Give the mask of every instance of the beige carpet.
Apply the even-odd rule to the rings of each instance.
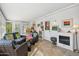
[[[66,49],[58,47],[54,45],[50,42],[46,40],[41,40],[33,46],[32,45],[32,50],[33,51],[29,52],[29,56],[79,56],[79,53],[76,53]]]

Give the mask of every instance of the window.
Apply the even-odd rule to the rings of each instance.
[[[15,32],[19,32],[20,34],[20,24],[19,23],[15,23]]]
[[[6,31],[7,33],[11,33],[12,31],[12,23],[10,22],[6,22]]]

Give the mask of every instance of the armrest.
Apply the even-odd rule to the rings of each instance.
[[[28,49],[27,42],[24,42],[24,43],[18,46],[15,50],[17,55],[20,56],[24,56],[28,55]]]

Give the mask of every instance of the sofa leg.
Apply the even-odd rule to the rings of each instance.
[[[31,51],[31,47],[28,47],[28,51]]]

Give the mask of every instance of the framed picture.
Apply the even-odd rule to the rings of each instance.
[[[50,22],[51,27],[50,27],[52,31],[58,31],[59,26],[56,20],[54,20]]]
[[[58,31],[58,26],[52,26],[52,30],[54,31]]]
[[[63,21],[63,25],[67,27],[70,26],[74,25],[73,24],[73,19],[66,19]]]
[[[50,22],[49,21],[45,21],[45,30],[50,30]]]

